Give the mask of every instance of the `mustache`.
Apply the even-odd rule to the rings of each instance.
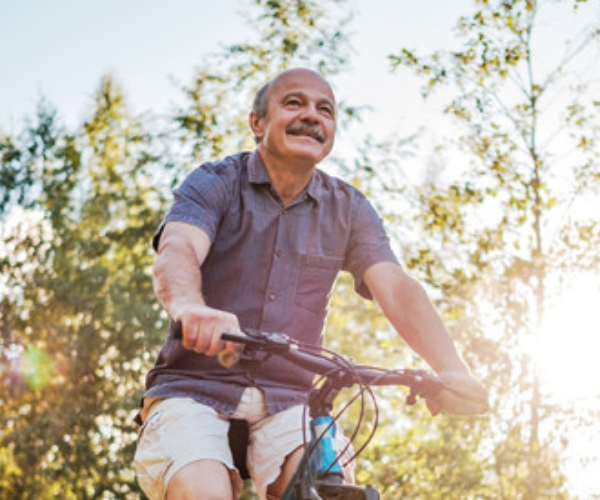
[[[301,123],[289,125],[286,129],[286,133],[294,135],[306,135],[316,140],[321,143],[324,143],[326,139],[325,135],[321,129],[318,125],[309,123],[301,122]]]

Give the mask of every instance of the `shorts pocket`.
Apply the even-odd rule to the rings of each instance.
[[[324,311],[327,307],[330,295],[336,278],[342,266],[343,259],[334,257],[309,255],[301,255],[301,265],[295,299],[297,304],[305,308],[317,313]]]
[[[161,499],[164,497],[163,486],[163,479],[166,472],[172,461],[165,444],[163,425],[162,424],[164,416],[159,409],[156,409],[142,426],[134,458],[133,465],[137,472],[138,483],[146,495],[151,499]]]

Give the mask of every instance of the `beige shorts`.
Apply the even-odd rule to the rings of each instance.
[[[140,486],[151,500],[163,500],[170,479],[184,466],[197,460],[208,459],[219,461],[229,469],[235,497],[239,497],[242,485],[242,480],[234,465],[228,442],[228,419],[210,407],[198,403],[191,399],[174,398],[152,401],[145,407],[151,406],[145,415],[134,460]],[[256,388],[247,388],[232,418],[248,420],[250,436],[247,454],[247,466],[260,499],[266,498],[266,488],[277,479],[287,456],[304,443],[303,418],[304,407],[296,406],[275,415],[267,415],[263,392]]]

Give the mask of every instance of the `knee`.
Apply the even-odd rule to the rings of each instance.
[[[228,469],[222,464],[209,460],[203,460],[186,465],[174,475],[168,483],[166,496],[167,500],[221,500],[233,498],[233,487]]]
[[[176,483],[170,482],[167,491],[166,500],[225,500],[234,498],[230,486],[216,483],[209,478],[202,478],[194,481],[179,481]]]
[[[266,500],[279,500],[282,498],[285,491],[280,491],[274,488],[269,487],[266,492],[266,497],[265,495]]]

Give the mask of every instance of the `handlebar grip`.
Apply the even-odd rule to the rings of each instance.
[[[222,340],[227,341],[238,343],[250,343],[246,340],[250,339],[247,336],[235,333],[223,333],[221,336]],[[182,339],[183,337],[182,325],[181,321],[177,321],[171,320],[171,324],[170,329],[172,334],[174,338],[178,339]]]
[[[224,368],[229,368],[237,363],[240,359],[240,355],[237,351],[226,350],[221,352],[217,356],[218,361]],[[176,339],[183,340],[182,322],[178,321],[173,321],[172,319],[170,328],[173,336]],[[243,339],[244,336],[237,334],[229,334],[225,333],[220,337],[226,341],[237,341],[234,339]],[[225,337],[236,337],[234,338],[227,338]],[[241,341],[237,340],[238,344]]]
[[[226,333],[221,333],[221,339],[225,341],[244,344],[249,344],[255,340],[250,337],[237,333]]]
[[[182,322],[178,321],[171,320],[170,326],[170,330],[174,338],[178,339],[182,339],[183,337],[182,326]]]

